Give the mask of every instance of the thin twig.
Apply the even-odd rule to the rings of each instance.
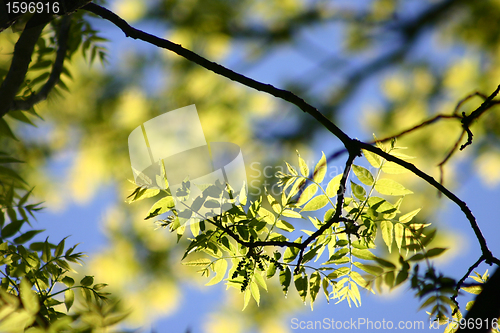
[[[453,312],[454,315],[459,308],[459,307],[458,303],[456,299],[458,295],[460,289],[463,285],[466,279],[470,276],[474,269],[476,269],[485,259],[483,255],[481,255],[479,259],[471,266],[469,268],[465,275],[459,280],[457,284],[455,289],[455,293],[451,298],[451,300],[455,303],[457,307],[456,308]]]
[[[468,136],[467,138],[467,142],[460,147],[460,151],[461,150],[465,149],[468,145],[472,144],[473,135],[469,127],[474,120],[480,117],[483,113],[494,105],[498,104],[500,102],[493,100],[497,95],[500,91],[500,84],[496,89],[481,105],[481,106],[471,113],[470,115],[466,116],[464,111],[462,114],[463,115],[462,124],[463,129],[467,132]]]
[[[337,200],[335,212],[333,216],[323,225],[315,232],[302,242],[303,246],[300,251],[295,272],[296,274],[298,273],[305,249],[309,244],[331,227],[334,223],[338,222],[341,217],[343,209],[344,200],[347,180],[353,163],[358,154],[352,152],[346,162],[345,167],[339,187],[337,194]]]
[[[438,182],[431,176],[422,171],[413,164],[398,158],[385,152],[382,150],[369,144],[363,142],[359,142],[360,147],[376,154],[388,160],[406,168],[417,176],[421,178],[444,194],[448,198],[459,206],[466,216],[480,244],[481,250],[486,262],[491,264],[493,256],[487,245],[486,241],[482,233],[472,212],[469,208],[466,203],[461,200],[453,193],[444,186]]]

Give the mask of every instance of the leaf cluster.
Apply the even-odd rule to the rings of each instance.
[[[76,245],[68,248],[65,246],[66,237],[57,244],[50,243],[48,238],[44,241],[33,241],[33,238],[45,230],[33,229],[30,220],[40,208],[41,203],[29,204],[32,189],[26,191],[24,182],[13,168],[1,166],[0,171],[1,186],[0,201],[0,276],[0,332],[58,332],[62,330],[69,330],[77,332],[89,332],[113,325],[122,320],[126,314],[118,310],[113,302],[108,301],[109,293],[102,290],[107,284],[94,282],[93,276],[86,276],[75,283],[75,275],[74,264],[81,264],[85,254],[75,251]],[[2,152],[0,158],[2,163],[18,163],[19,161]],[[75,299],[79,300],[80,308],[74,309]],[[75,295],[76,290],[81,296]]]
[[[321,288],[327,300],[346,301],[357,306],[361,304],[360,288],[373,292],[395,287],[411,280],[411,286],[424,301],[423,307],[433,305],[432,315],[442,315],[447,311],[442,304],[455,281],[435,274],[429,259],[444,253],[444,248],[428,248],[436,232],[429,229],[430,224],[413,220],[421,209],[402,214],[400,209],[404,197],[412,192],[386,175],[402,173],[405,169],[370,152],[362,151],[374,172],[353,163],[349,190],[342,173],[324,183],[327,172],[327,163],[324,153],[311,172],[305,160],[298,156],[298,171],[286,161],[287,171],[277,173],[281,193],[278,199],[268,193],[253,200],[248,200],[245,183],[237,193],[228,185],[219,184],[203,187],[201,195],[192,200],[183,212],[177,210],[179,200],[186,203],[193,183],[186,179],[183,186],[184,196],[174,198],[168,189],[161,191],[166,195],[153,204],[146,219],[170,212],[168,218],[155,221],[158,225],[169,228],[180,239],[189,228],[192,236],[182,259],[188,256],[197,258],[183,264],[200,268],[199,272],[205,276],[215,275],[206,285],[212,285],[225,280],[228,286],[237,288],[244,293],[244,309],[252,296],[259,304],[261,290],[267,290],[267,280],[277,276],[283,292],[287,294],[292,283],[303,301],[309,300],[312,307]],[[377,238],[381,238],[390,253],[396,249],[399,258],[396,264],[375,254]],[[138,186],[129,197],[129,203],[159,194],[161,190]],[[393,142],[386,146],[379,143],[379,148],[402,159],[410,159]],[[426,273],[419,275],[418,264],[423,260],[428,268]],[[201,206],[211,208],[210,212],[203,216],[198,213]],[[168,183],[164,174],[156,181]],[[393,203],[388,197],[397,197]]]

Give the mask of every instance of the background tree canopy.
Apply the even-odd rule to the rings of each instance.
[[[124,201],[137,188],[126,180],[132,178],[127,142],[130,132],[145,121],[171,110],[196,104],[207,141],[230,141],[242,147],[247,171],[249,204],[264,195],[263,207],[272,213],[273,203],[264,190],[279,200],[279,181],[285,183],[293,173],[283,160],[307,174],[296,156],[297,149],[312,173],[323,152],[327,166],[324,185],[346,170],[346,161],[362,147],[350,139],[356,137],[365,142],[397,136],[396,147],[406,147],[405,154],[393,155],[407,159],[434,180],[442,194],[427,182],[388,160],[389,178],[414,192],[398,207],[397,196],[390,200],[403,215],[421,208],[413,222],[438,230],[427,249],[449,248],[436,262],[434,279],[421,267],[422,281],[412,281],[414,264],[394,292],[406,292],[405,299],[415,297],[415,306],[404,310],[413,314],[430,296],[416,287],[438,283],[447,300],[455,290],[439,279],[441,271],[456,281],[470,274],[477,278],[463,281],[474,294],[482,290],[473,283],[486,281],[486,271],[500,250],[496,244],[495,205],[500,179],[499,119],[495,100],[500,75],[498,30],[491,24],[500,20],[500,2],[491,0],[479,1],[446,0],[442,1],[381,0],[365,1],[278,1],[172,0],[148,2],[126,0],[118,1],[60,1],[57,15],[14,13],[6,0],[0,16],[0,110],[1,158],[3,267],[2,306],[20,306],[5,294],[26,295],[37,271],[49,266],[52,257],[62,257],[44,274],[48,288],[33,287],[51,312],[40,315],[35,324],[42,327],[72,306],[63,298],[52,304],[44,297],[79,282],[79,288],[94,293],[82,296],[82,305],[72,313],[82,331],[96,325],[92,318],[102,318],[101,326],[116,324],[127,313],[124,324],[135,328],[177,312],[183,301],[212,290],[205,298],[207,315],[197,320],[183,316],[183,322],[208,332],[293,332],[290,316],[304,310],[301,291],[308,289],[307,301],[310,305],[312,287],[301,288],[300,276],[289,286],[300,291],[285,299],[282,293],[283,280],[276,276],[267,281],[267,291],[251,292],[254,299],[242,313],[244,297],[237,288],[224,291],[199,286],[211,281],[180,261],[190,241],[164,229],[156,230],[152,219],[144,220],[157,198],[130,203],[136,196]],[[374,228],[384,235],[376,241],[377,268],[396,262],[395,281],[407,262],[398,260],[402,245],[392,224],[376,222]],[[371,161],[358,157],[348,195],[355,202],[369,199],[355,195],[358,185],[375,186],[371,179],[382,167],[374,156]],[[80,255],[73,257],[61,239],[70,234],[72,244],[87,240],[82,246],[89,255],[83,270],[72,274],[68,262],[82,260]],[[471,228],[465,208],[450,204],[442,185],[469,204],[490,250],[486,249],[477,231]],[[309,220],[285,220],[280,231],[285,235],[291,221],[295,230],[287,236],[292,243],[304,229],[322,227]],[[50,221],[34,224],[35,229],[58,223],[46,233],[37,233],[27,222],[29,213]],[[318,306],[331,314],[343,308],[346,316],[359,317],[339,304],[327,304],[318,297]],[[101,302],[103,283],[120,302],[116,308]],[[22,264],[24,242],[36,262]],[[128,24],[152,35],[182,45],[184,49],[134,30]],[[369,307],[374,297],[362,292],[363,308]],[[323,316],[308,313],[295,316],[321,321]],[[203,60],[199,56],[226,66],[243,77]],[[462,313],[471,297],[459,296]],[[41,200],[51,215],[36,212]],[[286,258],[285,249],[268,247],[267,256],[279,249]],[[244,253],[250,263],[257,265],[257,257]],[[53,289],[50,281],[61,282],[66,286]],[[308,287],[317,276],[308,271]],[[390,139],[379,146],[391,151]],[[323,222],[328,222],[322,210],[316,216]],[[426,309],[434,314],[435,298]],[[469,237],[467,250],[462,247],[464,237]],[[332,260],[333,249],[321,262]],[[386,277],[384,283],[389,286],[396,284]],[[40,313],[36,306],[26,313]],[[297,187],[300,196],[307,188]]]

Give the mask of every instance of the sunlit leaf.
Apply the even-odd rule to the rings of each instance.
[[[391,252],[393,239],[393,225],[391,221],[390,221],[385,220],[380,222],[380,226],[382,234],[383,239],[388,248],[389,252]]]
[[[253,280],[250,284],[250,288],[251,294],[255,300],[258,306],[260,303],[260,293],[259,288],[256,282],[254,281]]]
[[[336,196],[339,189],[341,180],[342,178],[342,174],[339,174],[330,180],[325,191],[326,193],[330,198]]]
[[[366,150],[362,150],[363,153],[365,157],[368,161],[373,167],[379,169],[382,163],[382,158],[378,155]]]
[[[294,226],[291,224],[283,220],[278,220],[275,225],[276,227],[286,231],[291,232],[295,230]]]
[[[391,195],[396,196],[405,195],[413,193],[413,192],[407,189],[402,185],[395,181],[391,179],[378,179],[375,185],[375,190],[380,193],[386,195]]]
[[[396,243],[399,250],[401,250],[401,246],[403,241],[405,230],[403,225],[399,223],[396,223],[394,226],[394,238]]]
[[[370,171],[363,167],[355,165],[352,165],[352,169],[359,180],[362,183],[366,185],[371,186],[373,185],[374,181],[373,175],[370,172]]]
[[[413,217],[417,215],[421,209],[419,208],[399,217],[399,222],[402,223],[406,223],[410,222],[413,218]]]
[[[315,167],[314,172],[313,180],[318,184],[322,182],[325,176],[327,169],[327,163],[326,158],[323,152],[322,151],[322,156],[320,160]]]
[[[325,195],[318,195],[312,199],[302,208],[301,212],[308,211],[315,211],[320,209],[324,207],[329,203],[329,198]]]
[[[64,301],[67,311],[69,311],[74,302],[74,291],[71,289],[69,289],[64,292]]]
[[[304,161],[298,152],[297,153],[299,162],[299,166],[302,176],[307,177],[309,176],[309,169],[306,162]]]
[[[167,196],[157,201],[151,208],[149,212],[149,215],[144,219],[148,219],[164,213],[170,210],[175,207],[175,202],[172,196]]]
[[[350,183],[351,185],[351,190],[354,196],[361,201],[364,201],[366,198],[366,193],[365,188],[351,181]]]
[[[300,206],[306,203],[307,202],[314,196],[318,189],[318,185],[313,183],[306,187],[306,188],[302,193],[299,198],[297,204],[297,206]]]
[[[228,263],[227,260],[223,259],[219,259],[212,265],[213,269],[213,270],[216,274],[209,282],[204,285],[209,286],[210,286],[218,283],[222,281],[225,276],[228,267]]]
[[[321,276],[319,272],[315,271],[316,272],[311,273],[309,281],[309,287],[311,299],[311,311],[313,308],[313,304],[316,299],[317,296],[321,287]]]

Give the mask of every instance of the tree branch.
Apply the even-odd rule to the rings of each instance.
[[[144,41],[159,47],[167,49],[215,73],[254,89],[265,92],[276,97],[289,102],[295,105],[305,112],[311,115],[342,141],[345,146],[349,149],[353,147],[351,138],[322,114],[313,106],[291,92],[283,89],[279,89],[269,84],[265,84],[235,72],[221,65],[211,61],[189,50],[184,48],[180,45],[134,28],[116,14],[103,7],[97,5],[92,2],[82,8],[87,10],[111,22],[121,29],[127,37]]]
[[[469,208],[466,203],[461,200],[453,193],[437,181],[431,176],[422,171],[411,163],[407,162],[387,153],[382,150],[364,142],[358,142],[361,148],[372,152],[388,160],[406,168],[407,169],[417,176],[421,178],[434,187],[459,206],[466,216],[469,221],[478,241],[480,244],[481,250],[486,262],[489,264],[492,262],[493,256],[491,252],[487,246],[486,241],[479,228],[476,220],[472,212]]]
[[[468,116],[465,115],[465,112],[462,113],[463,117],[462,122],[463,129],[467,132],[468,136],[467,142],[460,147],[460,151],[461,150],[465,149],[468,145],[472,144],[473,135],[469,128],[472,122],[483,114],[483,113],[494,105],[498,103],[493,101],[493,100],[497,95],[500,91],[500,84],[496,89],[481,105],[481,106],[474,111]]]
[[[321,235],[335,223],[339,221],[342,213],[345,194],[346,187],[346,183],[353,163],[358,154],[351,153],[348,158],[346,162],[345,167],[339,187],[337,194],[337,201],[335,213],[328,221],[302,243],[303,246],[300,251],[296,269],[295,268],[295,273],[298,273],[305,249],[308,245]]]
[[[10,110],[29,110],[36,104],[46,99],[49,93],[59,81],[67,51],[68,47],[67,43],[68,39],[71,22],[71,16],[65,16],[62,20],[60,30],[58,37],[58,49],[56,53],[56,58],[52,67],[51,73],[47,81],[41,89],[36,93],[31,94],[27,99],[17,99],[12,103]]]
[[[16,95],[21,86],[24,81],[31,59],[34,48],[42,31],[51,18],[51,15],[34,15],[28,22],[25,27],[15,46],[10,68],[0,88],[0,99],[2,102],[0,105],[0,117],[3,117],[10,109]]]

